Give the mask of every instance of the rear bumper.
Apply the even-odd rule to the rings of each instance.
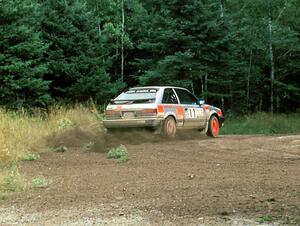
[[[226,117],[222,116],[220,117],[219,118],[219,127],[222,127],[224,124],[225,118]]]
[[[156,127],[160,126],[163,119],[155,118],[146,118],[144,119],[124,119],[108,120],[104,120],[103,123],[104,127],[109,128],[122,128],[131,127],[129,128],[138,127]]]

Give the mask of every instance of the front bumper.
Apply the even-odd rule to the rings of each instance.
[[[118,119],[110,120],[108,119],[103,121],[103,123],[104,127],[109,128],[122,128],[131,127],[129,128],[138,127],[156,127],[160,126],[163,119],[155,118],[147,118],[143,119]]]

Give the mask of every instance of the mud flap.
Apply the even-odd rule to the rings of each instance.
[[[206,125],[204,131],[205,134],[207,134],[209,122],[209,120],[207,120]]]
[[[164,123],[160,123],[160,125],[154,128],[154,130],[153,134],[159,135],[162,134],[162,124]]]

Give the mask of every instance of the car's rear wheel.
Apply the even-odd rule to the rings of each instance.
[[[219,122],[217,117],[216,116],[212,116],[209,121],[208,126],[207,135],[215,138],[216,137],[219,135]]]
[[[170,116],[166,118],[163,124],[162,129],[163,135],[169,138],[174,138],[176,134],[177,129],[176,126],[176,122],[174,118]]]

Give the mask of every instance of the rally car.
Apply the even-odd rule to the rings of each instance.
[[[219,128],[221,128],[224,122],[224,118],[221,109],[210,105],[204,104],[204,101],[198,100],[191,92],[184,88],[167,86],[152,86],[150,87],[141,87],[131,88],[127,91],[123,92],[113,100],[111,100],[105,111],[105,119],[103,122],[104,126],[109,130],[121,128],[140,127],[148,127],[158,130],[167,137],[174,137],[176,133],[177,129],[184,128],[204,130],[208,136],[217,137],[219,133]]]

